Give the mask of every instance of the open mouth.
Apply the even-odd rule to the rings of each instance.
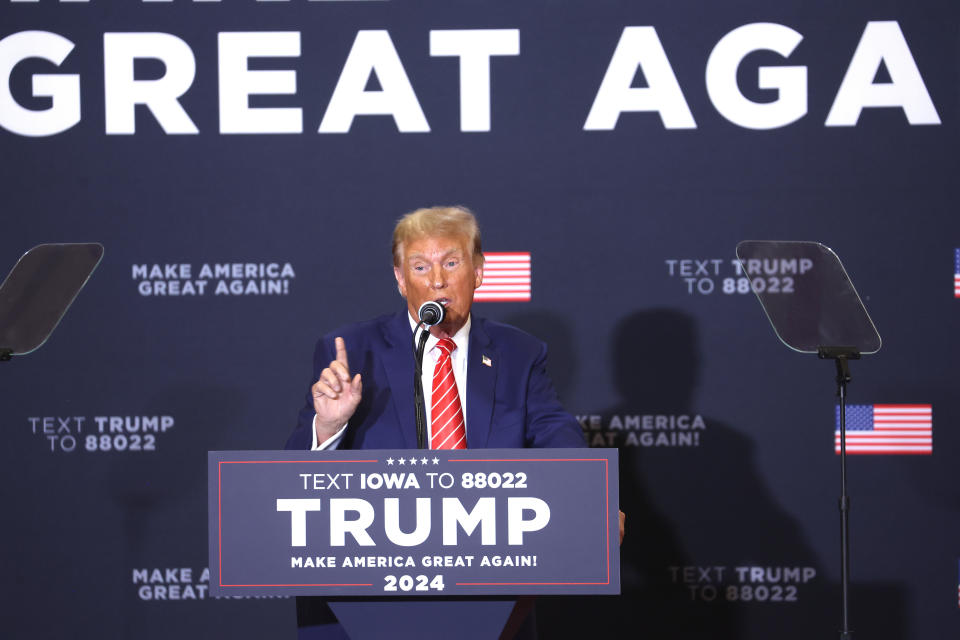
[[[448,298],[438,298],[434,300],[445,307],[447,307],[450,303],[450,299]]]

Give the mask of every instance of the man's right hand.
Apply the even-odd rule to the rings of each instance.
[[[335,338],[336,358],[329,366],[322,371],[319,379],[311,388],[314,406],[317,416],[315,422],[318,442],[323,442],[334,435],[352,416],[361,399],[362,393],[362,382],[359,372],[351,379],[345,343],[341,337]]]

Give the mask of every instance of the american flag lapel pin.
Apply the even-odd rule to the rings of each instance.
[[[492,367],[492,362],[491,358],[486,355],[482,355],[482,363],[483,365],[488,367]]]

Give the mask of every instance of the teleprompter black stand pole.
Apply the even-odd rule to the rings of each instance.
[[[831,359],[835,361],[836,371],[837,394],[840,402],[840,426],[841,494],[839,502],[839,508],[841,516],[841,604],[842,626],[840,633],[841,640],[849,640],[853,637],[849,625],[849,521],[850,499],[847,492],[845,424],[845,410],[846,386],[851,380],[848,361],[860,359],[860,352],[854,347],[822,347],[818,348],[818,356],[822,359]]]

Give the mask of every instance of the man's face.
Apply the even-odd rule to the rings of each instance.
[[[444,322],[438,326],[440,336],[451,336],[463,326],[469,314],[475,290],[482,283],[482,266],[474,264],[472,252],[467,245],[467,238],[456,236],[428,236],[406,243],[402,248],[401,265],[395,268],[395,274],[400,292],[407,299],[409,313],[416,318],[420,306],[427,301],[438,301],[446,307],[446,316]]]

